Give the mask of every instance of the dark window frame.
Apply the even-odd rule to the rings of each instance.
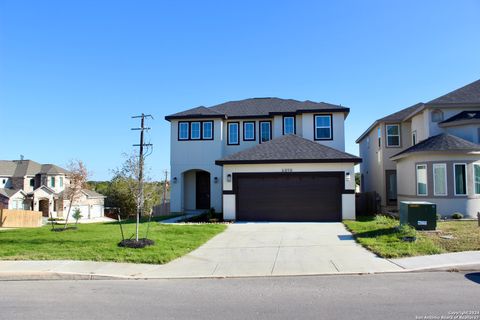
[[[314,140],[317,141],[329,141],[333,140],[333,114],[329,113],[327,114],[314,114],[313,117]],[[330,138],[318,138],[317,135],[317,128],[316,121],[317,117],[321,117],[320,116],[324,117],[327,116],[330,118]]]
[[[190,140],[195,140],[193,141],[202,140],[202,133],[203,126],[201,122],[202,121],[191,121],[190,124]],[[198,138],[193,138],[192,131],[193,133],[192,127],[193,129],[193,124],[197,124],[198,122]]]
[[[214,121],[210,120],[211,121],[200,121],[202,122],[201,126],[202,134],[201,133],[202,140],[214,140]],[[210,123],[211,125],[211,137],[209,138],[205,138],[204,134],[205,130],[204,131],[204,126],[206,123]]]
[[[212,120],[200,121],[191,120],[193,121],[180,121],[178,122],[177,135],[177,141],[209,141],[214,140],[214,133],[215,135],[214,126],[214,121]],[[200,138],[198,139],[192,139],[191,131],[192,123],[200,123]],[[211,138],[205,138],[204,135],[204,124],[206,123],[211,123],[212,130],[212,134]],[[185,138],[180,138],[180,130],[181,124],[187,124],[188,132],[188,138],[184,139]]]
[[[283,115],[282,120],[282,134],[285,135],[285,119],[288,118],[293,118],[293,134],[296,134],[296,116],[294,115]]]
[[[227,145],[239,145],[240,143],[240,122],[227,122]],[[235,143],[230,143],[230,125],[232,124],[236,124],[237,126],[237,142]]]
[[[255,121],[244,121],[243,124],[243,141],[256,141],[256,125]],[[252,124],[253,126],[253,138],[246,138],[246,132],[245,128],[247,124]]]
[[[457,197],[464,197],[468,196],[468,168],[467,163],[463,162],[454,163],[453,164],[453,170],[454,196]],[[458,193],[457,186],[457,178],[456,167],[461,165],[464,169],[463,174],[463,183],[464,193]]]
[[[268,123],[269,125],[269,140],[262,142],[264,143],[272,140],[273,136],[272,125],[272,121],[270,120],[265,120],[263,121],[259,121],[259,142],[261,145],[262,141],[262,124],[264,123]]]

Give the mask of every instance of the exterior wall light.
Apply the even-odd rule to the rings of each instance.
[[[351,176],[350,172],[346,172],[345,175],[346,181],[350,181],[351,180]]]
[[[227,174],[227,182],[231,182],[232,180],[232,175],[231,174]]]
[[[218,183],[218,177],[214,177],[214,183]]]
[[[173,179],[173,183],[177,183],[177,177],[174,177]]]

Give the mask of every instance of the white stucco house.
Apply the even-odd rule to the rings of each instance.
[[[166,120],[171,122],[171,212],[181,212],[213,208],[227,220],[258,221],[338,221],[355,218],[355,190],[354,167],[361,159],[345,152],[344,123],[349,113],[349,108],[328,103],[274,98],[253,98],[244,100],[228,102],[210,107],[198,107],[167,116]]]
[[[51,164],[39,164],[33,160],[0,160],[0,209],[41,211],[44,217],[60,218],[65,217],[69,205],[69,201],[63,198],[63,193],[66,187],[69,183],[69,172],[61,167]],[[72,207],[72,211],[77,208],[81,210],[82,219],[90,219],[104,217],[104,196],[93,191],[84,189],[79,197]]]
[[[480,209],[480,81],[479,80],[426,103],[419,103],[375,121],[357,140],[363,161],[360,167],[362,192],[376,192],[380,197],[382,207],[387,208],[391,206],[396,207],[400,201],[429,201],[437,204],[437,212],[443,216],[448,216],[458,211],[467,217],[475,217]]]

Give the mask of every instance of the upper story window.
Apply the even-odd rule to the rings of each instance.
[[[213,121],[206,121],[202,123],[202,139],[207,140],[212,140],[213,138]]]
[[[179,131],[178,136],[179,134],[179,140],[188,140],[189,138],[189,123],[187,122],[179,122]]]
[[[194,140],[199,140],[201,137],[201,123],[199,122],[191,122],[190,130],[191,134],[191,139]]]
[[[438,109],[434,110],[433,110],[431,114],[432,122],[439,122],[443,121],[444,116],[442,111]]]
[[[378,148],[381,148],[381,138],[382,134],[381,131],[381,127],[378,127],[377,131],[378,143]]]
[[[51,177],[50,179],[50,183],[51,187],[55,187],[55,177]]]
[[[369,135],[366,139],[367,147],[369,150],[370,146],[370,139]]]
[[[59,187],[63,187],[63,177],[59,177]]]
[[[2,179],[2,184],[6,185],[4,184],[6,184],[6,179]]]
[[[333,137],[332,132],[332,116],[330,115],[315,115],[314,118],[314,128],[315,126],[314,139],[317,140],[332,140]]]
[[[228,130],[227,144],[230,145],[238,145],[239,143],[239,123],[237,122],[229,122],[227,126]]]
[[[253,141],[256,139],[255,136],[255,122],[251,121],[247,122],[243,122],[243,140],[246,141]]]
[[[33,187],[34,187],[35,183],[35,179],[31,178],[29,182],[30,186]]]
[[[260,143],[265,142],[271,140],[271,134],[272,136],[271,129],[271,122],[269,121],[262,121],[259,123],[260,129]]]
[[[389,147],[399,147],[400,145],[400,125],[398,124],[388,124],[390,125],[386,125],[386,139],[387,143],[386,146]]]
[[[417,143],[417,133],[418,132],[414,131],[412,133],[412,146],[416,145]]]
[[[289,134],[295,134],[295,117],[293,116],[284,116],[283,119],[283,133],[284,135]]]
[[[178,123],[178,140],[213,140],[214,131],[213,121],[183,121]]]

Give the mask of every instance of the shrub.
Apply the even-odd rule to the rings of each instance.
[[[399,238],[410,237],[416,237],[417,232],[416,231],[412,226],[408,225],[404,224],[406,225],[400,225],[398,228],[398,234]]]
[[[72,216],[75,220],[76,221],[75,224],[77,224],[79,219],[80,219],[84,216],[81,215],[81,212],[79,208],[76,208],[74,211]]]
[[[463,217],[463,215],[461,213],[457,212],[456,212],[452,214],[451,217],[453,219],[462,219]]]

